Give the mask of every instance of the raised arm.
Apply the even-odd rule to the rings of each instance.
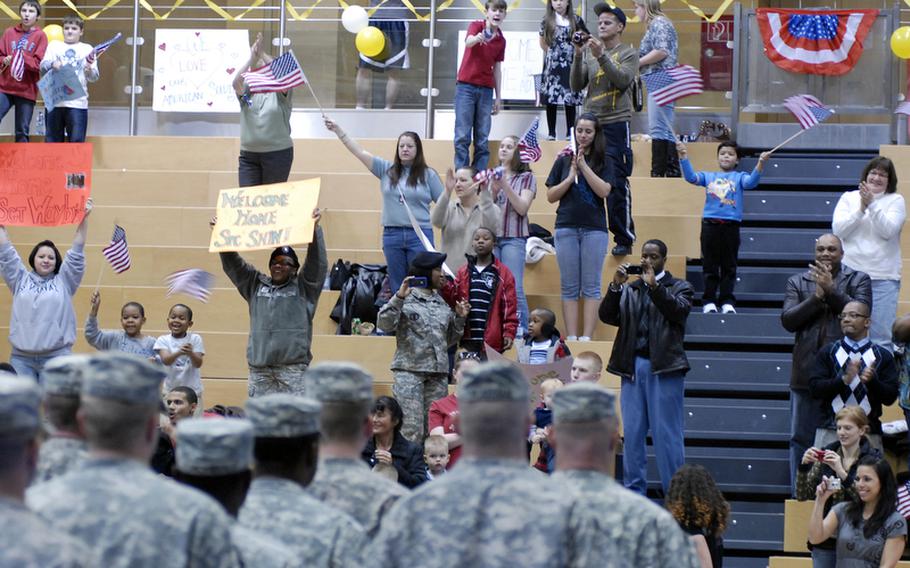
[[[247,72],[251,68],[260,64],[262,57],[262,51],[261,47],[262,41],[262,34],[258,33],[256,38],[251,46],[251,50],[249,59],[238,70],[235,75],[232,83],[235,93],[239,96],[244,94],[245,88],[244,79],[242,75]]]
[[[327,129],[335,134],[347,150],[361,162],[368,169],[372,169],[373,155],[367,151],[344,131],[338,124],[326,116],[324,122]]]
[[[317,209],[312,213],[315,220],[313,240],[308,246],[307,253],[300,276],[300,291],[311,303],[315,304],[321,294],[328,269],[328,258],[322,229],[319,225],[322,213]]]
[[[87,235],[88,219],[93,209],[93,201],[90,197],[86,202],[83,218],[77,227],[72,245],[73,249],[81,252],[84,248]]]

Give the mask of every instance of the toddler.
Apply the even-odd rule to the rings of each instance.
[[[445,437],[441,435],[430,435],[424,442],[424,458],[427,468],[427,479],[432,480],[444,474],[449,461],[448,443]]]
[[[87,341],[91,346],[100,351],[110,350],[126,352],[152,359],[155,357],[155,338],[142,334],[142,328],[146,321],[144,307],[138,302],[127,302],[121,309],[121,320],[122,331],[99,329],[97,317],[101,303],[100,294],[96,289],[91,298],[91,310],[85,324],[84,334]]]
[[[202,394],[203,388],[200,369],[203,363],[204,349],[202,338],[197,334],[189,332],[193,324],[193,310],[184,304],[175,304],[169,311],[167,321],[171,334],[159,336],[154,345],[154,349],[163,364],[168,367],[168,374],[164,384],[165,391],[169,392],[180,385],[192,388],[197,393],[198,403],[197,408],[204,408],[202,401]]]
[[[556,378],[544,380],[540,387],[541,404],[534,410],[535,422],[529,436],[529,444],[539,444],[540,451],[534,467],[539,470],[546,473],[552,473],[555,468],[555,452],[549,444],[548,436],[552,420],[552,396],[555,391],[564,386],[563,382]]]
[[[545,364],[560,360],[570,355],[570,350],[563,340],[559,331],[556,327],[556,315],[550,309],[540,308],[531,311],[527,335],[517,344],[518,362],[525,364]]]

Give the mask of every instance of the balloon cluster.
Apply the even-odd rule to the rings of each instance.
[[[53,41],[64,41],[63,29],[60,25],[56,24],[52,24],[44,27],[43,30],[47,38],[48,42]]]
[[[369,26],[369,17],[366,11],[363,7],[355,5],[349,5],[342,13],[342,25],[348,32],[356,34],[355,45],[358,51],[366,57],[375,57],[381,54],[385,48],[385,37],[381,30],[373,26]]]
[[[891,36],[890,41],[890,45],[893,53],[900,59],[910,59],[910,26],[904,26],[895,30]]]

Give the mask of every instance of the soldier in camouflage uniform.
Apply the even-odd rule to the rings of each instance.
[[[138,356],[116,352],[106,352],[90,356],[84,369],[80,412],[83,416],[90,455],[79,469],[29,489],[27,496],[28,505],[54,525],[85,542],[92,548],[91,565],[108,568],[177,567],[234,567],[240,565],[230,538],[230,519],[219,504],[200,492],[163,479],[152,472],[147,465],[156,445],[161,383],[165,376],[163,371]]]
[[[699,568],[700,564],[686,535],[668,512],[645,498],[626,489],[615,481],[611,475],[619,435],[615,396],[601,386],[590,383],[577,383],[556,391],[553,396],[554,433],[557,444],[557,471],[552,478],[572,492],[581,511],[593,520],[600,542],[594,546],[615,547],[617,556],[637,568],[661,568],[671,566],[678,568]]]
[[[360,457],[371,430],[369,414],[373,400],[372,376],[356,364],[328,362],[315,365],[308,370],[305,376],[306,391],[322,404],[320,427],[321,431],[319,464],[315,478],[308,490],[313,496],[351,516],[362,525],[368,538],[372,539],[378,531],[383,517],[397,500],[409,492],[403,486],[373,473]]]
[[[247,400],[246,411],[255,431],[255,476],[239,515],[240,523],[249,528],[272,536],[291,548],[302,566],[319,568],[355,566],[359,565],[365,537],[361,526],[349,516],[312,497],[305,488],[311,482],[317,469],[320,404],[312,399],[280,393]]]
[[[625,565],[609,549],[592,547],[594,536],[588,523],[575,513],[571,495],[557,483],[530,468],[527,461],[525,442],[528,424],[530,391],[527,380],[518,369],[507,363],[489,363],[466,372],[458,393],[464,453],[457,467],[437,480],[422,486],[398,502],[384,521],[379,534],[364,555],[385,567],[431,566],[436,567],[552,567],[595,566],[599,568]]]
[[[247,492],[252,475],[254,436],[252,423],[245,419],[205,420],[192,419],[181,421],[177,427],[176,466],[175,479],[205,492],[220,502],[231,517],[236,518]],[[298,561],[289,547],[265,534],[253,531],[235,522],[231,527],[233,543],[244,566],[262,568],[288,568],[298,565]]]
[[[82,381],[82,369],[88,359],[87,355],[66,355],[52,359],[46,364],[42,371],[43,398],[44,414],[52,429],[49,436],[41,446],[36,474],[33,483],[41,483],[63,474],[77,466],[87,455],[87,444],[78,429],[76,418]]]
[[[88,547],[67,535],[52,528],[42,519],[27,509],[23,503],[25,488],[34,471],[32,466],[38,453],[37,437],[40,426],[39,412],[40,392],[34,380],[18,377],[5,373],[0,373],[0,528],[0,566],[12,568],[78,568],[91,566]]]
[[[454,314],[439,293],[445,283],[441,268],[447,255],[433,252],[420,252],[409,267],[409,274],[393,297],[380,309],[376,326],[383,332],[396,335],[397,348],[390,367],[394,375],[393,393],[403,410],[404,418],[401,430],[404,438],[422,445],[426,430],[427,415],[431,403],[447,395],[447,378],[449,369],[448,348],[456,344],[462,335],[469,306],[467,302],[457,302]],[[411,287],[410,284],[415,277],[426,278],[427,287]]]

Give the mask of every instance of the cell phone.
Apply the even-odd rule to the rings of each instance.
[[[626,269],[626,273],[629,275],[639,275],[643,274],[643,268],[639,265],[631,265]]]
[[[842,487],[840,478],[835,476],[833,479],[830,479],[828,484],[830,489],[836,491],[841,489]]]
[[[409,286],[416,288],[428,288],[428,279],[425,277],[420,277],[414,276],[409,281]]]
[[[816,456],[818,460],[819,461],[823,461],[827,452],[824,450],[819,450],[816,452]]]

